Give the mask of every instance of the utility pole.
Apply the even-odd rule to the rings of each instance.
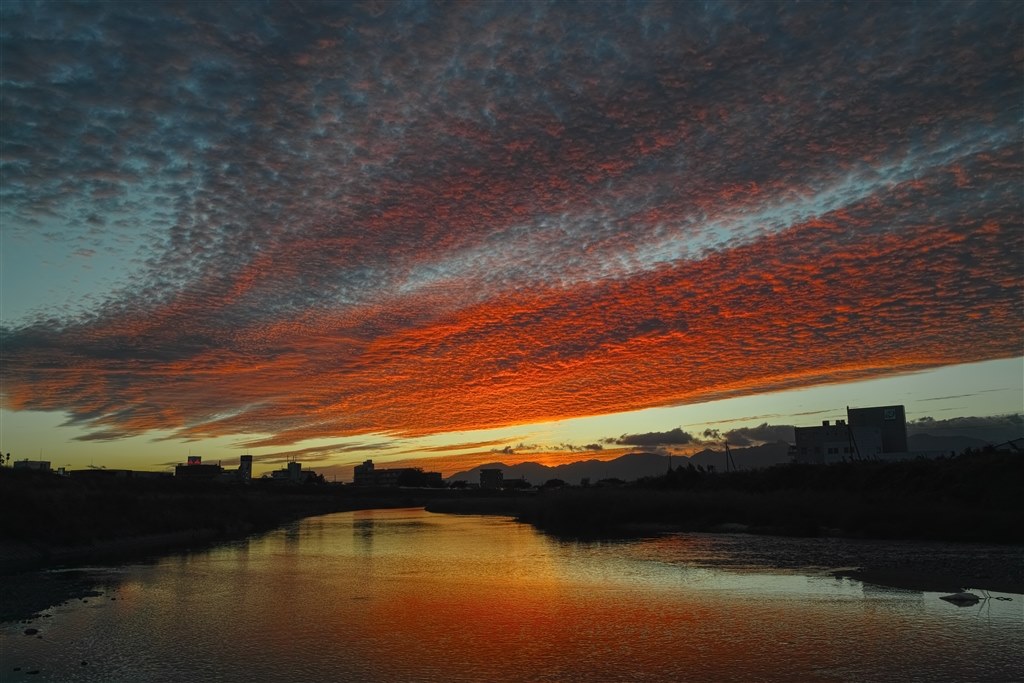
[[[728,441],[724,442],[725,450],[725,458],[726,472],[728,473],[731,471],[736,471],[737,469],[736,465],[733,459]],[[731,464],[731,470],[729,469]]]

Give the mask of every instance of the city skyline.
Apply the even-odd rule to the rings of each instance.
[[[684,456],[705,448],[720,449],[727,439],[735,447],[779,440],[779,427],[808,426],[844,417],[847,404],[857,407],[884,403],[882,397],[894,397],[896,403],[908,405],[908,418],[917,432],[934,433],[933,426],[921,420],[951,421],[937,432],[988,439],[991,433],[1003,434],[1021,421],[1016,406],[1022,393],[1018,359],[945,368],[916,375],[758,395],[698,405],[654,409],[551,423],[402,440],[382,436],[376,439],[350,438],[326,439],[283,449],[245,447],[232,437],[183,443],[150,434],[111,442],[73,442],[74,427],[63,425],[63,415],[34,413],[21,433],[9,429],[5,442],[32,444],[14,453],[15,459],[45,459],[55,467],[83,468],[87,466],[169,471],[191,454],[201,455],[206,462],[221,462],[234,467],[241,454],[255,454],[256,474],[269,472],[292,460],[302,461],[327,475],[349,481],[354,466],[369,458],[384,466],[417,467],[440,470],[445,476],[481,465],[500,461],[510,465],[526,461],[555,465],[590,459],[609,460],[634,451],[660,451]],[[634,445],[613,441],[663,432],[668,438],[659,444],[649,438]],[[953,385],[968,393],[947,396],[933,395],[938,388]],[[704,430],[717,430],[720,434],[705,436]],[[74,448],[79,457],[65,457]],[[679,443],[679,431],[688,442]],[[601,450],[587,448],[595,443]]]
[[[985,417],[1024,410],[1022,171],[1021,11],[1014,4],[843,5],[622,4],[352,5],[5,5],[2,17],[4,147],[1,215],[2,452],[82,467],[106,457],[112,466],[151,468],[182,460],[189,449],[215,461],[251,452],[263,470],[294,456],[323,471],[345,472],[362,459],[459,470],[503,449],[556,462],[614,453],[586,447],[625,435],[805,424],[840,415],[847,405],[906,404],[909,419]]]

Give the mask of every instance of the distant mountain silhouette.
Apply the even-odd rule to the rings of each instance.
[[[907,424],[908,436],[911,441],[917,436],[932,437],[931,441],[922,441],[929,446],[910,447],[913,450],[955,450],[959,452],[968,447],[975,448],[988,444],[997,445],[1012,440],[1024,438],[1024,415],[1018,414],[964,417],[936,420],[927,417]],[[935,438],[952,439],[952,445],[946,448],[940,445],[936,449],[930,446],[936,443]]]
[[[582,478],[589,478],[592,483],[605,479],[615,478],[627,481],[649,476],[659,476],[668,472],[669,456],[646,452],[627,454],[609,461],[585,460],[551,467],[534,462],[527,462],[511,465],[499,462],[484,464],[469,470],[460,472],[448,477],[449,481],[462,480],[473,483],[478,482],[480,469],[502,468],[504,479],[522,478],[534,485],[539,485],[551,479],[560,479],[570,484],[579,484]],[[788,444],[781,442],[753,447],[732,449],[733,459],[739,469],[761,468],[789,461]],[[724,452],[705,450],[688,459],[683,456],[673,456],[672,463],[674,467],[691,462],[695,465],[713,465],[717,471],[725,471]]]
[[[595,483],[602,479],[616,478],[629,482],[644,477],[665,475],[669,465],[668,456],[647,452],[638,452],[624,455],[609,461],[587,460],[555,466],[546,466],[532,461],[511,465],[500,462],[484,464],[469,470],[456,473],[447,479],[451,481],[462,480],[472,483],[479,482],[480,469],[497,468],[503,470],[504,479],[524,479],[531,484],[538,485],[552,479],[560,479],[569,484],[578,485],[584,477]],[[788,443],[781,441],[749,447],[730,449],[737,468],[743,470],[758,469],[791,462]],[[962,435],[911,434],[908,438],[909,451],[946,452],[962,453],[967,448],[982,448],[991,441]],[[724,450],[705,449],[690,456],[672,456],[673,467],[691,463],[695,466],[712,467],[719,472],[726,472]]]
[[[667,472],[668,460],[666,456],[650,453],[631,453],[609,461],[588,460],[569,463],[552,467],[533,462],[527,462],[511,465],[499,462],[484,464],[470,470],[457,473],[448,478],[450,481],[463,480],[474,483],[479,481],[479,470],[484,469],[501,468],[505,479],[523,478],[532,484],[539,485],[551,479],[561,479],[570,484],[579,484],[582,478],[589,477],[592,482],[607,478],[617,478],[628,481],[642,477],[660,475]]]
[[[733,460],[738,469],[758,469],[791,462],[789,451],[790,445],[784,441],[777,442],[742,448],[730,448]],[[706,449],[691,456],[690,460],[694,465],[713,466],[716,471],[724,472],[726,459],[724,451]]]
[[[961,435],[936,435],[923,433],[908,436],[908,447],[910,451],[941,451],[961,453],[967,448],[978,449],[990,444],[988,440]]]

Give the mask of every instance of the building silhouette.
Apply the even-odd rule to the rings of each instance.
[[[240,455],[240,462],[238,470],[238,478],[244,482],[249,482],[252,478],[252,471],[253,455]]]
[[[200,481],[205,480],[227,482],[242,481],[240,482],[251,482],[253,455],[240,455],[239,467],[235,470],[226,470],[219,464],[203,464],[201,456],[189,455],[185,464],[179,464],[175,466],[174,476],[183,480]]]
[[[825,419],[820,426],[795,428],[794,462],[809,464],[825,464],[863,459],[887,459],[907,452],[906,420],[904,405],[861,408],[847,408],[847,420],[836,420],[834,425]]]
[[[850,426],[854,428],[877,428],[881,435],[882,453],[903,453],[908,451],[908,447],[905,410],[903,405],[860,408],[847,408],[847,416]]]
[[[263,475],[263,478],[277,484],[307,484],[324,483],[324,477],[313,470],[303,469],[302,463],[295,461],[289,461],[286,465],[286,467]]]
[[[401,486],[418,487],[439,487],[444,486],[440,472],[426,472],[419,468],[395,468],[377,469],[372,460],[368,459],[361,464],[354,467],[353,476],[353,484],[357,486],[380,487],[397,487]]]
[[[480,489],[501,489],[503,485],[503,470],[499,468],[491,469],[480,469]]]
[[[22,459],[24,460],[15,461],[12,466],[14,470],[29,470],[47,472],[51,471],[51,461]]]
[[[223,472],[223,468],[218,464],[203,464],[201,456],[189,455],[185,464],[178,464],[175,468],[175,478],[194,481],[213,480],[219,477]]]

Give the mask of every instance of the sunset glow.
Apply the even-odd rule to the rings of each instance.
[[[547,464],[620,455],[629,447],[585,448],[599,439],[653,429],[590,426],[566,437],[554,424],[574,420],[834,385],[1009,358],[1005,380],[970,389],[1001,392],[997,412],[1022,409],[1023,282],[1024,16],[1016,4],[537,4],[307,3],[27,5],[3,4],[2,312],[3,451],[34,458],[44,442],[77,467],[95,456],[89,445],[141,438],[163,452],[205,447],[226,458],[251,450],[270,463],[292,454],[345,472],[365,456],[453,471],[499,458],[503,447],[525,441],[531,459]],[[784,415],[845,405],[780,399]],[[30,425],[39,411],[62,416],[60,435]],[[961,400],[947,417],[986,414],[978,404]],[[165,462],[136,451],[125,461],[141,467]],[[964,393],[951,384],[939,396]]]

